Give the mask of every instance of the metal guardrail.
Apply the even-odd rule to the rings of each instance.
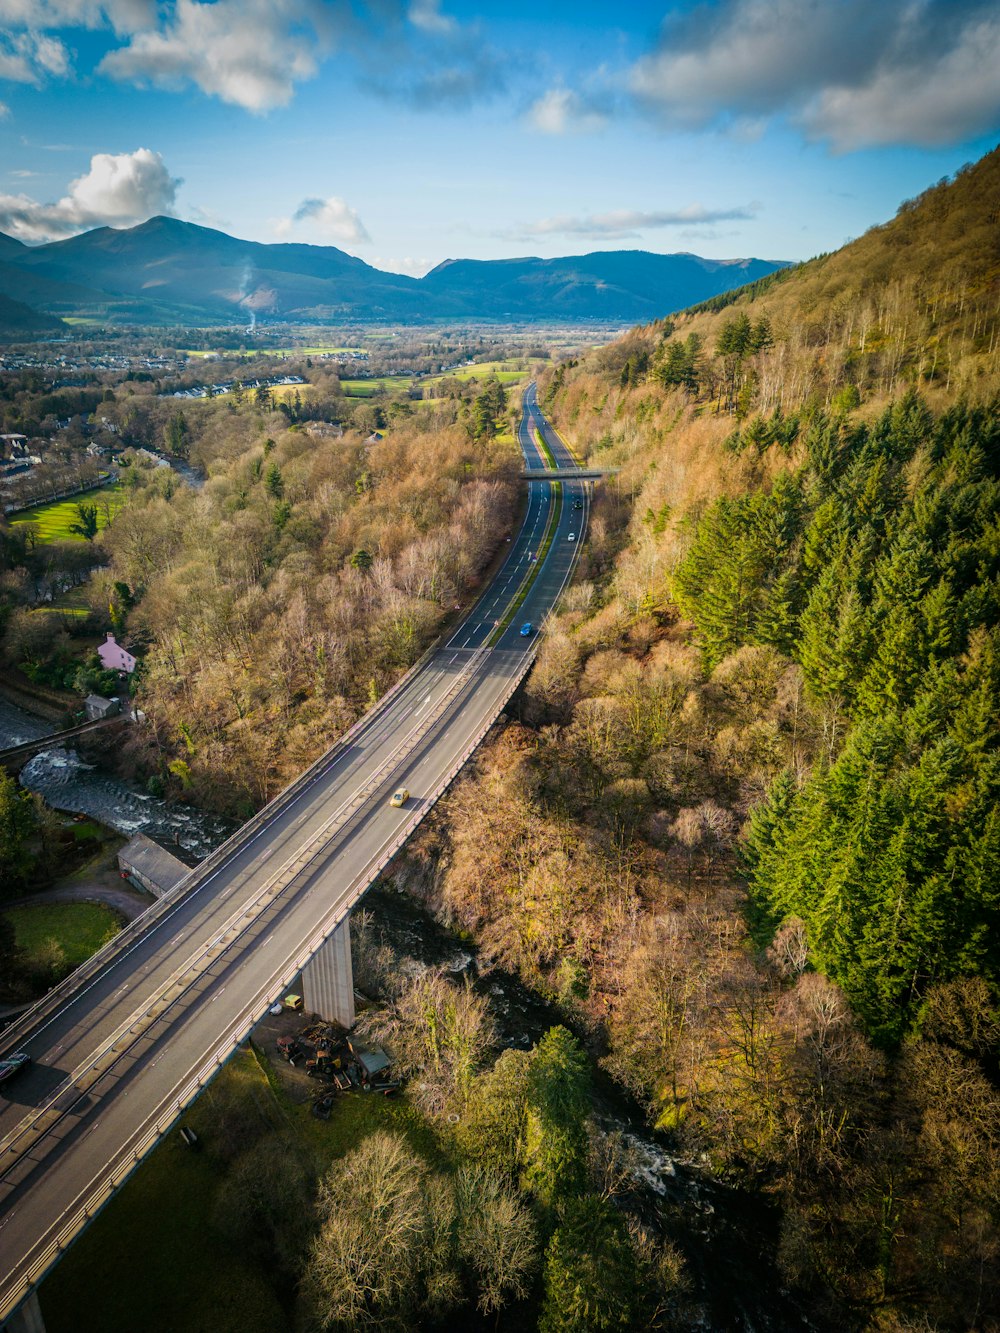
[[[286,889],[326,851],[336,831],[343,827],[384,784],[389,776],[435,727],[457,696],[477,672],[489,649],[485,646],[474,653],[432,709],[387,756],[371,776],[312,833],[306,843],[266,880],[251,901],[243,900],[234,914],[171,975],[154,997],[128,1017],[87,1062],[74,1070],[36,1111],[29,1121],[23,1122],[0,1143],[0,1180],[5,1180],[17,1162],[10,1162],[10,1154],[23,1153],[22,1142],[34,1147],[68,1112],[63,1109],[50,1123],[40,1124],[74,1088],[82,1094],[93,1084],[83,1085],[91,1074],[100,1077],[111,1067],[100,1068],[108,1055],[114,1052],[119,1059],[125,1053],[115,1049],[127,1035],[132,1045],[163,1012],[163,999],[189,976],[201,976],[201,964],[214,960],[213,951],[229,945]],[[172,1006],[191,982],[169,1002]],[[223,943],[235,931],[233,939]]]
[[[50,1266],[110,1198],[231,1056],[298,973],[349,915],[355,904],[395,856],[457,776],[493,726],[530,669],[537,651],[537,644],[525,650],[485,719],[436,785],[434,796],[391,835],[299,951],[272,974],[253,1002],[249,1003],[207,1060],[178,1083],[121,1148],[114,1161],[91,1179],[47,1238],[38,1243],[44,1247],[26,1261],[11,1287],[0,1300],[0,1319],[4,1318],[29,1294]],[[204,975],[199,971],[152,1020],[86,1087],[63,1087],[50,1099],[49,1106],[72,1090],[79,1094],[59,1113],[59,1120],[71,1112],[77,1101],[110,1072],[148,1032],[151,1025],[163,1018]],[[473,678],[490,649],[483,648],[475,656],[475,665],[463,672],[459,688],[451,687],[445,696],[450,702]],[[122,1028],[103,1049],[106,1055],[116,1040],[121,1040]],[[441,718],[437,717],[420,731],[425,737]],[[175,976],[160,992],[161,997],[178,983]],[[225,928],[205,950],[221,942]],[[15,1150],[5,1141],[0,1152]]]
[[[177,1084],[121,1147],[113,1162],[96,1174],[23,1264],[0,1298],[0,1321],[28,1296],[52,1263],[108,1200],[238,1047],[271,1005],[340,924],[454,780],[499,717],[529,671],[537,652],[537,643],[525,649],[481,725],[437,783],[434,795],[394,832],[320,924],[307,943],[275,971],[206,1061]],[[253,901],[261,910],[248,914],[246,904],[160,989],[157,999],[144,1007],[149,1019],[120,1052],[112,1052],[110,1043],[57,1090],[38,1114],[45,1115],[61,1099],[64,1108],[43,1133],[48,1133],[100,1079],[105,1078],[150,1030],[205,974],[191,970],[199,960],[215,964],[328,846],[334,820],[346,825],[372,792],[385,783],[389,772],[432,731],[455,698],[470,684],[490,649],[488,640],[468,661],[429,715],[397,746],[366,783],[361,796],[356,793],[312,835],[305,849],[285,863]],[[309,785],[364,730],[378,721],[387,704],[439,650],[435,643],[370,711],[363,716],[339,741],[161,901],[171,908],[209,878],[232,851],[253,839],[259,827]],[[3,1035],[15,1034],[25,1021],[33,1027],[46,1006],[43,1000]],[[109,1052],[116,1057],[82,1090],[78,1085]],[[580,556],[578,544],[556,599],[560,598]],[[121,1040],[138,1022],[136,1014],[110,1041]],[[183,981],[176,995],[154,1014],[155,1005]],[[94,956],[101,966],[117,950],[109,949]],[[15,1151],[20,1129],[0,1149]],[[140,919],[145,929],[158,904]],[[230,941],[222,941],[241,923]],[[586,510],[580,529],[585,530]]]
[[[128,951],[136,939],[199,888],[236,852],[253,840],[262,827],[288,806],[309,786],[337,761],[345,749],[358,740],[362,733],[380,721],[389,704],[439,650],[440,644],[431,645],[377,703],[352,725],[336,742],[285,788],[143,913],[125,926],[106,944],[9,1025],[0,1032],[0,1054],[16,1049],[39,1023],[78,993],[115,957]]]
[[[252,840],[264,825],[289,805],[315,780],[319,778],[362,733],[377,723],[392,701],[417,675],[444,645],[442,636],[432,643],[390,689],[315,761],[139,917],[125,926],[106,944],[78,967],[8,1026],[0,1030],[0,1056],[18,1048],[34,1027],[79,992],[112,959],[128,950],[136,938],[204,884],[230,856]],[[488,589],[481,594],[464,619],[470,621],[487,594]]]

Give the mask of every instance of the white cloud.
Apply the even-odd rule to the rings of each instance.
[[[804,113],[805,124],[816,137],[830,137],[835,147],[843,151],[870,145],[912,143],[930,146],[945,145],[969,138],[1000,124],[1000,15],[968,25],[955,46],[929,61],[895,66],[887,63],[877,68],[863,87],[833,86],[825,89]]]
[[[717,223],[721,221],[748,220],[755,216],[758,205],[752,205],[722,210],[705,208],[700,205],[692,205],[674,211],[652,211],[618,210],[587,216],[558,215],[528,224],[512,233],[508,233],[512,238],[525,240],[550,236],[579,236],[600,239],[614,239],[635,238],[644,230]]]
[[[127,45],[108,53],[97,68],[115,78],[171,88],[193,83],[204,92],[254,112],[263,112],[289,103],[297,83],[316,75],[319,55],[327,48],[328,16],[314,0],[216,0],[212,3],[200,3],[196,0],[178,0],[171,16],[160,28],[136,31]]]
[[[454,19],[442,14],[440,8],[440,0],[412,0],[407,15],[410,23],[422,31],[436,35],[447,35],[456,31],[457,25]]]
[[[528,122],[538,132],[554,135],[594,132],[604,127],[608,118],[605,113],[585,102],[577,93],[565,88],[553,88],[533,103],[528,112]]]
[[[71,71],[70,52],[53,30],[69,28],[98,28],[110,25],[120,37],[156,21],[155,0],[60,0],[0,0],[0,80],[39,86],[49,78],[65,78]]]
[[[290,103],[298,84],[317,76],[321,63],[338,43],[349,48],[362,67],[362,83],[380,96],[422,108],[466,105],[503,92],[507,60],[485,42],[479,24],[464,24],[442,11],[440,0],[247,0],[0,0],[0,79],[39,84],[47,75],[64,75],[70,72],[69,53],[57,35],[68,29],[111,29],[121,41],[98,62],[97,73],[126,83],[179,90],[194,86],[207,95],[259,114]]]
[[[15,34],[9,33],[0,35],[0,79],[20,83],[38,85],[49,75],[63,77],[69,70],[69,54],[61,41],[44,33],[24,32]]]
[[[500,96],[506,91],[512,60],[511,53],[493,46],[480,21],[461,22],[441,12],[441,0],[402,0],[401,11],[407,22],[400,25],[389,17],[398,0],[383,0],[379,6],[369,0],[368,11],[371,22],[364,38],[352,42],[361,66],[360,85],[380,98],[419,110],[457,109]]]
[[[374,267],[391,274],[400,274],[417,278],[423,277],[431,268],[435,267],[438,261],[426,258],[419,258],[410,256],[389,258],[382,256],[377,256],[367,261]]]
[[[150,26],[156,22],[156,0],[0,0],[0,22],[9,28],[22,28],[36,32],[75,27],[94,29],[109,24],[117,33],[126,33]]]
[[[143,221],[154,215],[173,212],[179,180],[171,178],[160,154],[141,147],[131,154],[97,154],[92,158],[89,171],[70,183],[67,194],[55,203],[40,203],[24,195],[0,195],[0,230],[28,243],[56,239],[98,226],[129,226]]]
[[[840,150],[875,144],[940,145],[987,133],[1000,125],[1000,18],[994,0],[755,0],[724,0],[714,7],[703,5],[666,23],[657,48],[632,66],[628,81],[639,102],[667,125],[696,129],[711,126],[755,132],[771,117],[787,114],[813,137],[828,139]]]
[[[357,212],[343,199],[335,196],[325,199],[313,198],[304,200],[291,217],[280,219],[274,226],[275,233],[282,238],[287,238],[297,224],[310,223],[310,231],[325,239],[333,240],[343,244],[357,245],[369,243],[371,239]]]

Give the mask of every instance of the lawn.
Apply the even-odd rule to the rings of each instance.
[[[474,378],[484,380],[494,377],[503,383],[509,383],[530,378],[535,372],[535,368],[523,369],[512,368],[509,361],[500,360],[473,364],[469,366],[463,366],[444,375],[433,377],[435,381],[444,378],[453,378],[464,381]]]
[[[322,1122],[284,1096],[266,1062],[254,1050],[239,1052],[182,1120],[202,1138],[203,1150],[195,1153],[182,1146],[176,1127],[154,1150],[41,1286],[40,1298],[48,1333],[105,1333],[110,1329],[138,1329],[151,1333],[288,1333],[289,1320],[268,1280],[268,1274],[212,1225],[215,1196],[226,1170],[213,1155],[219,1132],[225,1132],[226,1118],[219,1119],[218,1106],[235,1097],[265,1119],[272,1128],[291,1135],[321,1171],[378,1127],[397,1128],[408,1134],[417,1151],[434,1151],[424,1122],[404,1101],[359,1094],[337,1099],[329,1122]]]
[[[106,1333],[110,1329],[169,1333],[288,1333],[288,1321],[265,1277],[217,1233],[211,1223],[212,1207],[223,1170],[205,1153],[194,1153],[183,1146],[176,1131],[170,1133],[110,1202],[42,1285],[40,1296],[47,1333]],[[196,1115],[184,1119],[196,1125]]]
[[[96,488],[65,499],[39,505],[11,517],[10,522],[14,525],[30,522],[37,524],[39,540],[43,542],[86,540],[80,534],[70,531],[71,525],[79,521],[77,504],[96,504],[99,530],[105,528],[124,503],[121,486],[117,485]]]
[[[414,381],[414,376],[384,376],[370,379],[341,379],[340,384],[345,396],[358,397],[369,397],[375,394],[378,390],[383,389],[390,393],[393,389],[409,388]]]
[[[494,376],[504,384],[527,379],[531,372],[524,370],[508,369],[509,362],[496,361],[467,366],[442,375],[426,376],[386,376],[369,379],[341,379],[341,386],[345,395],[351,397],[371,397],[379,388],[389,392],[414,386],[428,388],[437,385],[444,379],[454,379],[465,381],[475,378],[484,381]]]
[[[8,908],[5,913],[14,928],[18,946],[30,956],[38,953],[48,940],[53,939],[64,949],[67,963],[73,968],[88,958],[120,929],[120,922],[115,913],[103,905],[90,903],[54,903],[41,905]]]

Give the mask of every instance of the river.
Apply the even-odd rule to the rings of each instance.
[[[673,1241],[684,1256],[693,1290],[697,1327],[713,1333],[806,1333],[814,1328],[783,1288],[773,1257],[777,1241],[778,1211],[762,1198],[713,1181],[703,1164],[681,1153],[668,1137],[650,1129],[639,1103],[595,1065],[592,1088],[593,1118],[601,1132],[622,1134],[630,1153],[634,1186],[626,1200],[645,1225]],[[479,969],[477,948],[435,919],[413,896],[378,885],[367,893],[364,904],[384,942],[404,961],[403,971],[434,966],[456,977],[467,975],[476,989],[488,1000],[502,1046],[528,1050],[552,1026],[567,1021],[554,1006],[500,968]]]
[[[669,1139],[649,1129],[640,1106],[595,1065],[593,1085],[593,1115],[602,1132],[620,1132],[630,1149],[634,1186],[627,1201],[647,1226],[672,1239],[685,1256],[699,1313],[698,1326],[712,1333],[804,1333],[812,1327],[783,1290],[772,1256],[776,1239],[777,1213],[759,1198],[722,1186],[711,1178],[700,1163],[679,1153]],[[55,747],[32,758],[19,775],[23,786],[59,810],[86,814],[128,837],[141,830],[165,845],[193,865],[234,831],[230,823],[192,808],[153,798],[140,787],[83,760],[75,750]],[[475,988],[488,1000],[502,1045],[527,1050],[553,1025],[566,1021],[556,1008],[510,974],[496,968],[480,969],[476,948],[437,921],[414,897],[378,886],[368,893],[364,903],[384,941],[409,969],[440,968],[456,977],[468,975]],[[0,698],[0,748],[43,737],[54,727]]]
[[[234,823],[183,804],[169,802],[149,795],[142,787],[84,760],[73,747],[55,746],[29,759],[18,776],[23,788],[41,796],[49,806],[65,812],[85,814],[128,838],[141,831],[156,840],[193,866],[234,831]],[[41,738],[57,729],[55,725],[36,717],[0,697],[0,749]]]

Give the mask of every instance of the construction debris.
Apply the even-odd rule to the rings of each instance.
[[[379,1048],[368,1048],[354,1041],[345,1030],[334,1024],[312,1020],[297,1032],[278,1037],[276,1043],[278,1054],[294,1067],[304,1069],[307,1075],[321,1083],[321,1088],[313,1097],[312,1113],[319,1119],[329,1119],[334,1098],[352,1091],[377,1092],[392,1097],[401,1085],[391,1076],[389,1055]]]

